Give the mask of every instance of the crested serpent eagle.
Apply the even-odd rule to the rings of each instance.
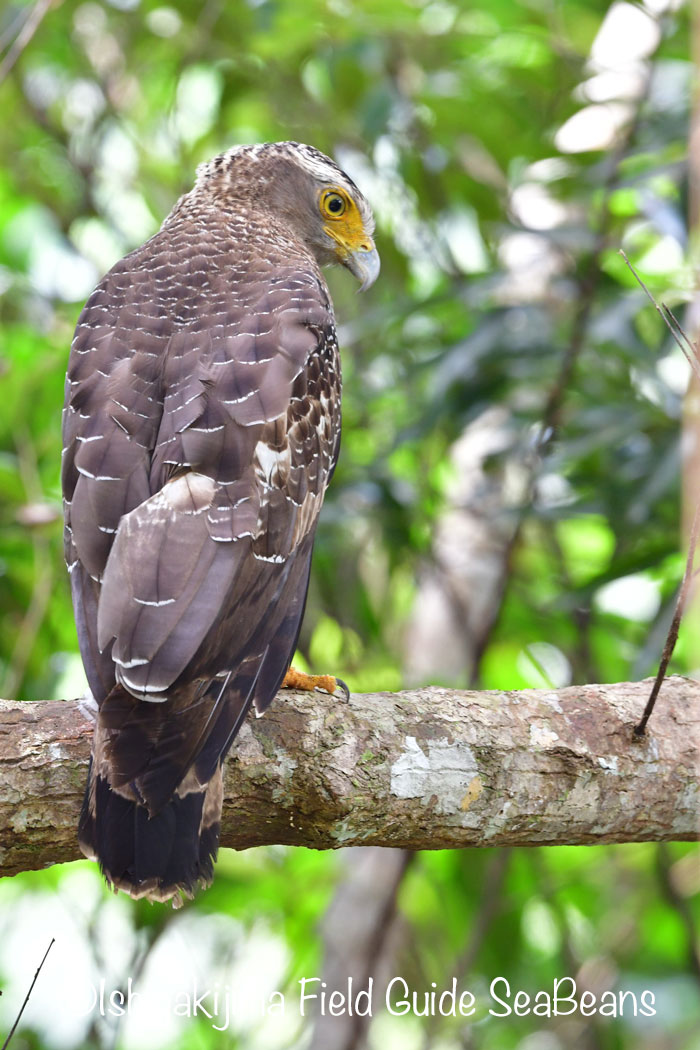
[[[182,196],[155,236],[115,265],[93,292],[80,315],[70,353],[63,420],[63,482],[66,554],[82,658],[98,712],[79,836],[82,852],[98,861],[109,884],[136,897],[177,901],[212,879],[222,807],[222,763],[250,707],[262,715],[285,678],[297,641],[304,609],[315,528],[339,451],[341,375],[333,308],[320,266],[339,261],[367,288],[379,271],[370,206],[349,177],[331,160],[310,146],[284,142],[234,148],[200,167],[194,189]]]

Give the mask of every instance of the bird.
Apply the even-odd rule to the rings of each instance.
[[[79,317],[69,356],[62,421],[63,455],[64,544],[81,657],[97,709],[86,790],[77,833],[82,853],[98,862],[110,889],[177,906],[211,883],[220,834],[223,762],[249,710],[262,716],[283,684],[301,684],[291,664],[303,618],[316,525],[340,450],[341,368],[333,305],[321,266],[339,262],[367,289],[379,274],[371,206],[350,177],[331,159],[312,146],[289,141],[235,146],[198,167],[194,187],[179,199],[157,233],[113,266],[89,297]]]

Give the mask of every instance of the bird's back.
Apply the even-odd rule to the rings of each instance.
[[[215,231],[185,215],[115,267],[93,293],[79,320],[69,362],[65,411],[63,480],[66,505],[66,546],[82,655],[99,709],[91,778],[79,831],[84,851],[100,860],[108,880],[134,894],[164,898],[210,878],[220,816],[220,764],[251,704],[262,712],[274,697],[290,662],[303,614],[315,525],[339,448],[340,376],[332,308],[314,260],[269,247],[252,260],[243,229]]]

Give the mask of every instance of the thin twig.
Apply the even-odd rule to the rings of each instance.
[[[641,721],[635,728],[634,732],[636,736],[642,736],[652,712],[678,638],[679,629],[693,576],[693,568],[695,553],[700,527],[700,501],[696,504],[689,542],[689,546],[685,569],[678,596],[672,621],[668,632],[656,678]]]
[[[667,305],[663,304],[662,307],[666,316],[670,318],[673,324],[674,329],[678,332],[679,336],[683,339],[684,343],[689,349],[694,360],[697,361],[697,346],[690,339],[671,310]]]
[[[692,343],[669,308],[663,304],[658,304],[646,285],[630,261],[624,250],[620,248],[619,253],[643,290],[663,320],[670,332],[698,379],[700,379],[700,362],[698,362],[697,349]]]
[[[684,574],[681,583],[671,624],[667,636],[657,674],[642,718],[633,733],[639,737],[643,735],[654,707],[676,644],[680,626],[691,583],[695,575],[694,566],[695,554],[700,528],[700,499],[696,505],[690,534],[688,552]],[[666,306],[657,302],[623,250],[619,249],[620,254],[637,281],[663,320],[696,375],[700,380],[700,365],[697,348],[691,341],[670,309]]]
[[[13,1036],[20,1021],[25,1008],[28,1002],[40,972],[44,964],[55,939],[53,937],[36,972],[23,1003],[15,1021],[1,1049],[6,1050]]]

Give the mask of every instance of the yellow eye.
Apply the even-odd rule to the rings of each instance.
[[[320,204],[322,213],[328,218],[334,219],[338,219],[345,213],[347,206],[346,199],[339,193],[332,190],[328,190],[323,193]]]

